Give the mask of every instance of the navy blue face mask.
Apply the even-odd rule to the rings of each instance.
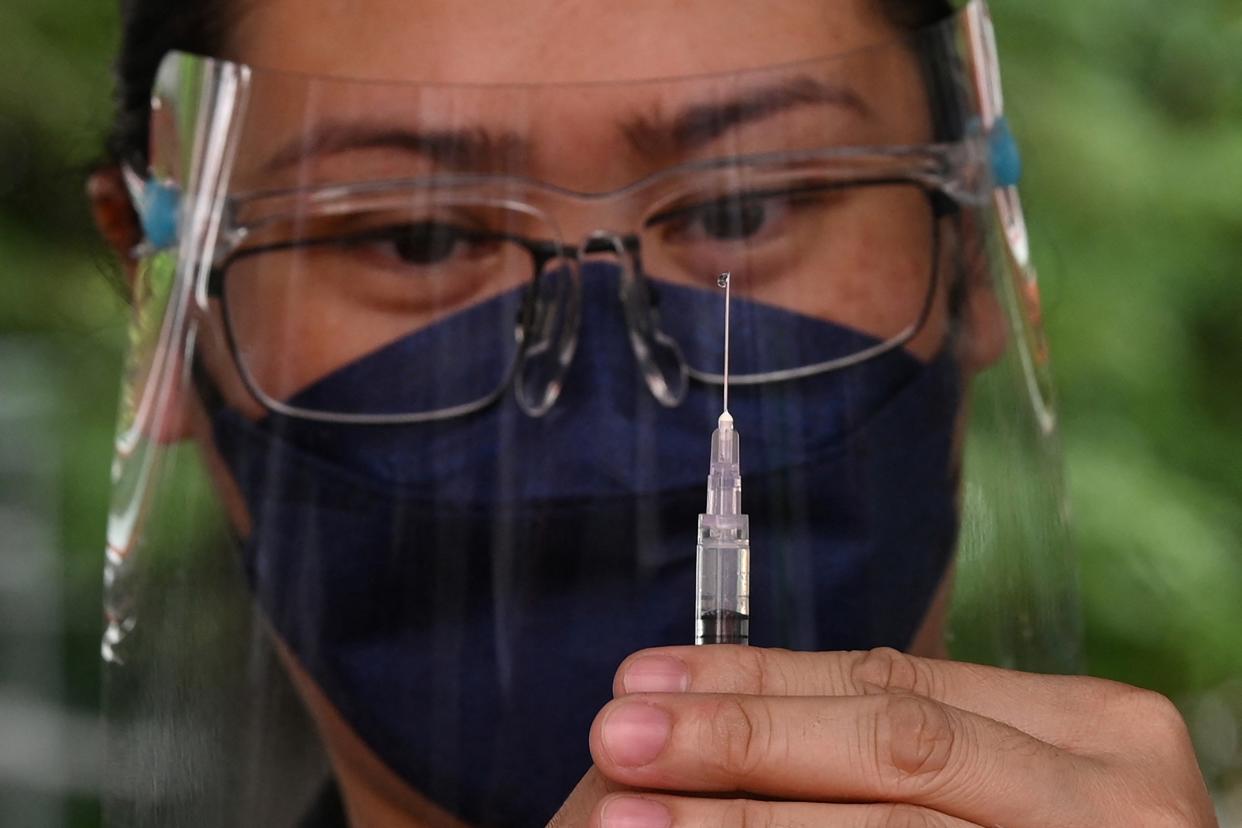
[[[399,427],[324,424],[272,416],[256,423],[225,407],[213,412],[217,446],[246,500],[254,529],[242,542],[244,563],[258,601],[276,631],[358,735],[412,787],[473,825],[544,825],[591,764],[586,740],[592,718],[610,697],[613,674],[625,656],[643,647],[689,643],[693,633],[695,520],[704,507],[709,437],[720,408],[720,388],[693,383],[682,406],[665,409],[647,392],[629,349],[614,266],[593,264],[583,268],[583,310],[577,354],[558,402],[543,418],[528,417],[508,395],[486,410],[454,420]],[[743,504],[752,528],[751,638],[753,645],[825,650],[909,645],[949,562],[957,528],[955,459],[951,448],[961,394],[959,369],[946,348],[927,364],[898,349],[852,368],[799,381],[733,388],[729,404],[742,440]],[[381,377],[402,377],[423,330],[331,374],[302,394],[356,400]],[[860,336],[852,330],[755,304],[739,311],[791,341]],[[512,295],[439,322],[433,335],[467,334],[483,314],[512,312]],[[661,285],[661,313],[694,313],[705,292]]]

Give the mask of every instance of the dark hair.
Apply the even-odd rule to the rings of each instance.
[[[914,30],[934,23],[950,15],[954,7],[952,0],[879,0],[881,13],[894,25],[902,29]]]
[[[168,51],[178,50],[207,55],[220,54],[232,19],[233,0],[121,0],[121,43],[115,67],[115,117],[106,148],[114,162],[128,161],[141,168],[146,160],[150,90],[160,62]],[[949,15],[953,10],[952,0],[877,0],[882,14],[899,28],[912,30],[928,25]]]
[[[175,50],[207,55],[220,54],[231,17],[229,10],[230,0],[120,0],[121,31],[119,52],[114,66],[115,86],[114,98],[115,114],[106,149],[113,161],[145,162],[147,153],[150,94],[159,65],[165,54]]]

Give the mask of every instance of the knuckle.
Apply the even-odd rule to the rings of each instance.
[[[1133,689],[1128,686],[1112,680],[1093,676],[1072,676],[1064,679],[1073,682],[1073,691],[1075,695],[1089,699],[1098,704],[1103,704],[1121,695],[1126,691]]]
[[[717,772],[728,780],[744,780],[750,778],[770,754],[772,735],[772,718],[765,702],[756,697],[743,701],[739,698],[726,697],[711,704],[705,712],[707,725],[703,730],[705,744],[700,744],[700,753]]]
[[[757,695],[781,695],[779,688],[784,683],[778,675],[774,675],[779,669],[774,658],[763,648],[744,648],[742,656],[744,664],[744,673],[747,678],[747,692]]]
[[[788,671],[789,663],[789,651],[772,649],[754,648],[758,670],[758,695],[773,696],[783,696],[792,693],[797,684]]]
[[[1186,735],[1187,730],[1183,717],[1171,699],[1157,692],[1143,690],[1139,692],[1140,698],[1138,703],[1143,715],[1164,734],[1182,737]]]
[[[1169,698],[1157,692],[1133,687],[1126,687],[1118,693],[1118,698],[1114,705],[1114,713],[1118,722],[1127,727],[1138,726],[1139,734],[1145,736],[1149,744],[1166,750],[1175,747],[1179,748],[1190,745],[1189,731],[1181,713]]]
[[[1093,723],[1094,728],[1113,733],[1124,733],[1133,738],[1133,717],[1136,711],[1135,704],[1145,704],[1139,697],[1146,691],[1108,679],[1085,676],[1058,679],[1061,684],[1060,698],[1067,707],[1085,720]]]
[[[901,693],[919,695],[933,695],[932,674],[925,662],[892,648],[882,647],[863,652],[850,670],[850,678],[853,686],[865,693]]]
[[[751,695],[764,695],[768,679],[766,674],[769,667],[766,654],[762,648],[733,645],[720,645],[713,649],[710,668],[696,685],[696,692],[704,692]]]
[[[885,806],[878,806],[874,811],[875,816],[869,822],[866,828],[947,828],[948,824],[947,820],[937,813],[915,806],[904,804],[892,804]]]
[[[788,694],[793,683],[786,667],[785,651],[764,648],[739,646],[734,649],[731,668],[727,675],[717,682],[717,692],[724,692],[764,696],[782,696]]]
[[[947,711],[939,704],[918,696],[895,695],[887,698],[876,716],[876,732],[874,738],[881,770],[900,784],[912,784],[924,788],[932,788],[942,783],[951,766],[957,734]]]
[[[720,817],[721,828],[775,828],[771,818],[771,809],[761,802],[745,799],[734,799],[727,802]]]

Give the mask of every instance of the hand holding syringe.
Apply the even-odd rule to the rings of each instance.
[[[696,557],[696,644],[723,643],[747,644],[749,639],[749,518],[740,512],[741,485],[738,435],[733,426],[733,419],[728,410],[730,273],[721,273],[717,282],[725,291],[724,362],[723,409],[712,437],[705,513],[699,515]]]

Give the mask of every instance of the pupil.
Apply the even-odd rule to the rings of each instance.
[[[764,220],[764,207],[759,201],[752,199],[738,200],[719,201],[704,218],[705,228],[710,235],[719,239],[735,239],[747,237],[758,231]]]
[[[431,264],[441,262],[450,256],[458,240],[458,234],[451,226],[433,222],[422,222],[410,226],[395,239],[395,246],[400,257],[415,264]]]

